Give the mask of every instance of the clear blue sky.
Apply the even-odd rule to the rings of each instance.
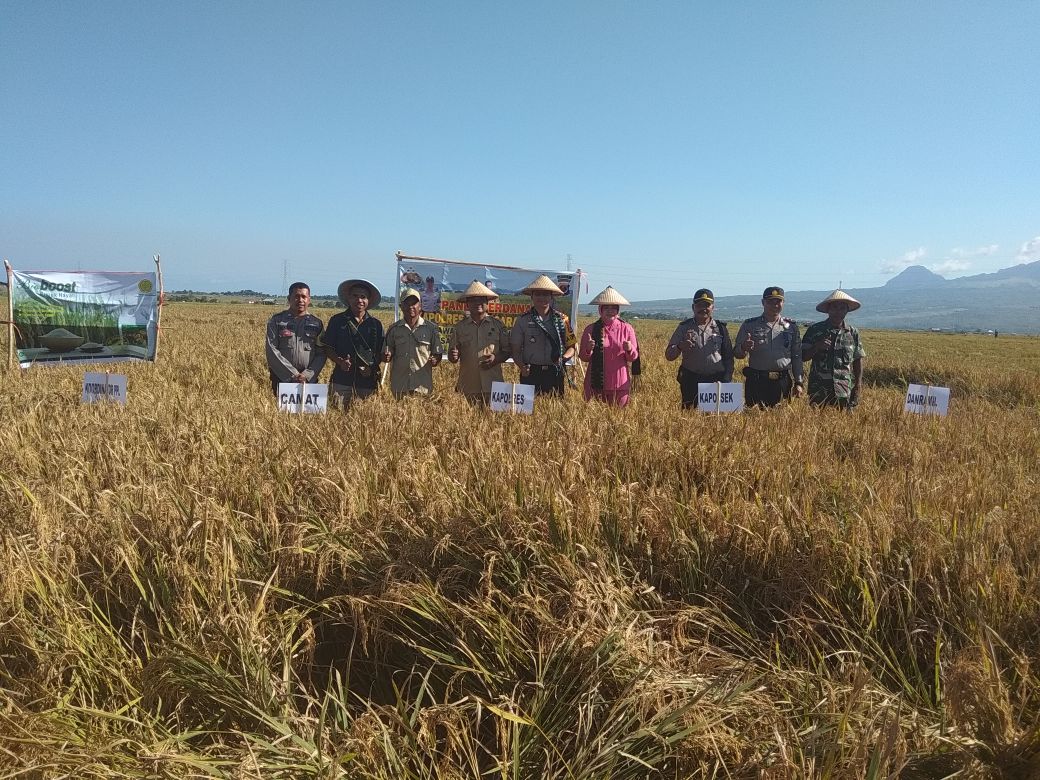
[[[767,283],[805,290],[879,285],[908,263],[922,263],[950,277],[1040,259],[1040,2],[477,2],[53,2],[0,0],[0,253],[19,268],[149,269],[153,252],[162,253],[167,289],[280,289],[283,261],[317,293],[331,293],[340,279],[362,274],[392,292],[393,252],[564,269],[568,253],[589,274],[592,294],[611,282],[632,300],[688,296],[701,285],[723,294],[758,293]]]

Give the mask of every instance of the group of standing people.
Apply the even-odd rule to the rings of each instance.
[[[548,276],[540,275],[522,291],[531,298],[531,307],[509,327],[488,312],[498,293],[476,280],[459,296],[469,313],[452,328],[445,354],[439,326],[423,317],[423,293],[407,287],[399,295],[402,317],[387,329],[368,311],[382,299],[377,288],[365,279],[347,279],[337,290],[347,309],[331,317],[327,328],[309,311],[310,291],[301,281],[289,287],[288,309],[273,316],[267,326],[266,352],[273,390],[281,382],[316,382],[326,362],[334,364],[329,384],[332,400],[343,408],[378,391],[382,364],[389,364],[390,389],[396,398],[433,392],[433,370],[445,357],[460,368],[455,388],[473,404],[489,404],[492,383],[504,381],[501,364],[512,357],[523,383],[533,385],[537,395],[562,395],[567,382],[567,365],[575,356],[586,364],[583,397],[619,406],[628,405],[632,384],[632,365],[641,359],[633,326],[620,318],[620,308],[630,303],[609,285],[590,302],[598,306],[599,318],[585,328],[577,340],[570,319],[553,304],[564,293]],[[698,383],[732,382],[735,358],[749,358],[744,371],[746,404],[767,407],[805,393],[803,363],[809,360],[808,392],[810,403],[852,409],[859,401],[864,353],[857,329],[845,323],[845,315],[861,305],[839,289],[815,307],[829,317],[810,326],[801,338],[797,322],[782,316],[784,289],[770,286],[762,293],[763,314],[744,320],[732,342],[726,323],[714,319],[714,294],[702,288],[693,295],[693,316],[679,324],[665,348],[666,361],[681,359],[677,375],[683,408],[697,407]]]
[[[665,357],[667,361],[681,360],[677,376],[684,408],[697,407],[699,383],[732,382],[735,359],[748,358],[747,366],[742,369],[745,379],[745,404],[749,406],[772,407],[789,398],[805,395],[804,363],[809,360],[808,395],[811,404],[852,409],[858,404],[862,382],[863,360],[866,355],[857,329],[845,322],[846,314],[860,308],[860,303],[839,288],[816,306],[816,310],[827,315],[828,319],[812,324],[801,337],[797,322],[781,315],[786,295],[781,287],[765,288],[762,298],[763,314],[742,321],[735,339],[731,341],[726,323],[714,319],[714,296],[710,289],[698,289],[693,300],[693,316],[679,324],[666,346]]]

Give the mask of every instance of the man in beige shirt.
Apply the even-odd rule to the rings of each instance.
[[[460,363],[457,388],[471,403],[489,405],[492,383],[504,381],[501,365],[509,356],[509,333],[504,323],[488,314],[489,303],[499,297],[495,292],[478,281],[473,281],[459,299],[467,304],[470,315],[457,323],[451,336],[448,356],[451,363]]]
[[[398,400],[406,395],[430,395],[433,390],[433,368],[439,364],[442,358],[440,331],[437,325],[421,316],[421,297],[419,291],[409,288],[402,291],[400,299],[403,317],[390,326],[385,335],[384,348],[384,362],[390,364],[391,391]]]

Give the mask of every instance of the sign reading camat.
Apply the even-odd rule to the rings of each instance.
[[[93,403],[103,401],[112,401],[125,406],[127,399],[127,379],[125,375],[90,372],[84,375],[81,403]]]
[[[507,383],[503,382],[493,382],[490,401],[491,411],[533,414],[535,388],[531,385]]]
[[[321,384],[279,383],[278,392],[278,402],[280,410],[292,413],[323,413],[327,411],[328,393],[328,385]]]
[[[947,416],[950,397],[950,389],[945,387],[939,387],[927,385],[910,384],[906,396],[904,410],[909,413],[929,415]]]
[[[701,412],[736,412],[742,410],[744,406],[743,384],[738,382],[724,383],[698,383],[698,400],[697,409]]]

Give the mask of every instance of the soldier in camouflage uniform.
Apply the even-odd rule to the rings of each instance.
[[[860,303],[840,289],[835,291],[816,307],[818,311],[827,313],[829,319],[812,324],[806,331],[802,340],[802,352],[804,360],[812,362],[808,377],[808,391],[810,403],[816,406],[835,406],[842,409],[852,409],[858,404],[862,382],[862,363],[865,356],[858,329],[845,323],[846,313],[860,309]]]

